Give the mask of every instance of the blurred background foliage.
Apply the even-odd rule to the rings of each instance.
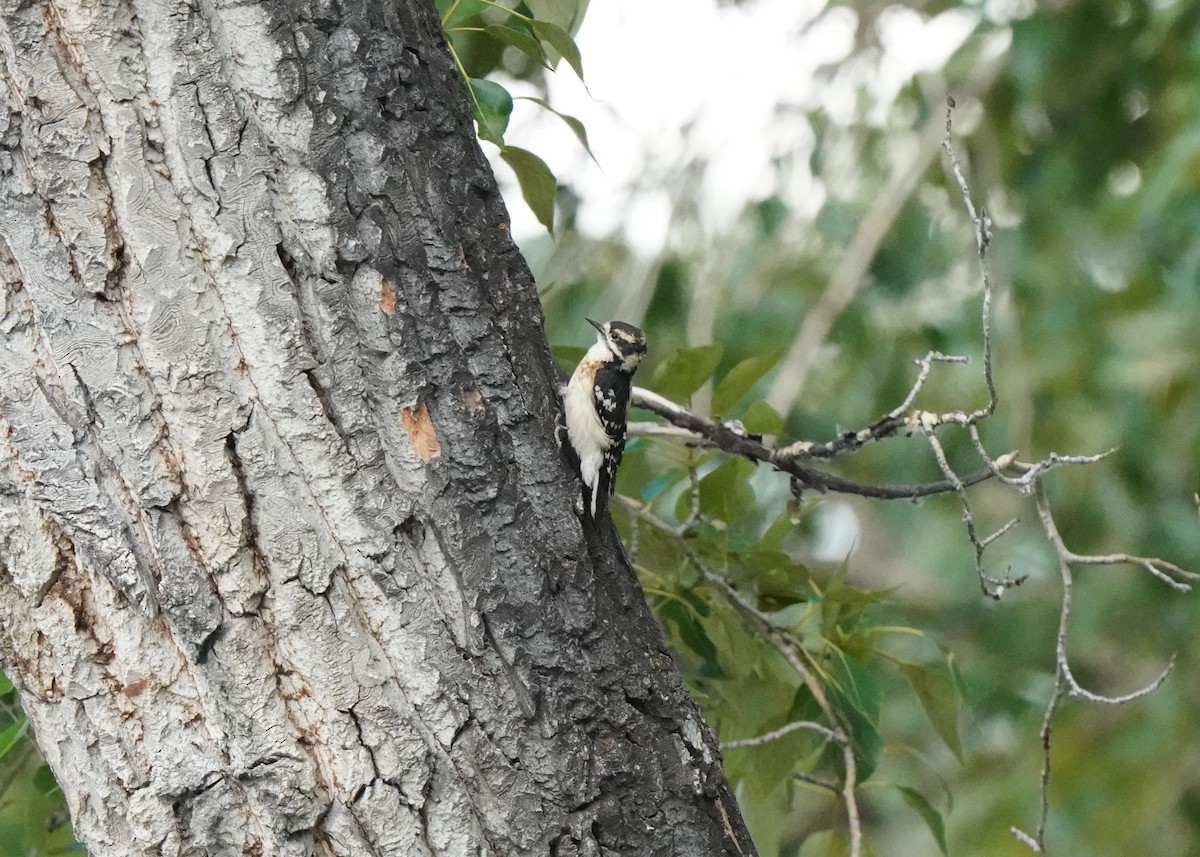
[[[0,853],[6,857],[32,857],[36,855],[58,855],[82,851],[73,839],[63,796],[49,768],[41,759],[13,686],[0,672]]]
[[[775,121],[795,130],[796,146],[764,154],[776,183],[723,222],[708,216],[700,190],[713,166],[698,145],[676,160],[647,159],[636,193],[664,199],[661,246],[649,249],[618,226],[600,233],[573,228],[588,200],[566,175],[551,176],[535,139],[508,158],[542,222],[548,222],[545,194],[556,192],[555,235],[531,234],[521,242],[543,291],[548,335],[568,364],[592,335],[582,318],[619,318],[645,326],[652,348],[638,380],[709,413],[790,439],[829,441],[839,430],[860,428],[899,404],[916,374],[912,361],[932,349],[972,356],[971,366],[937,366],[917,405],[933,410],[976,407],[986,400],[980,374],[980,284],[972,236],[939,146],[946,92],[957,97],[956,141],[975,197],[995,221],[990,260],[997,291],[994,343],[1000,410],[983,431],[992,454],[1019,448],[1022,458],[1120,448],[1101,464],[1053,472],[1047,484],[1059,526],[1074,551],[1152,554],[1200,569],[1200,523],[1194,502],[1200,449],[1200,1],[1088,0],[817,4],[811,28],[835,16],[853,23],[849,53],[817,70],[816,89],[838,95],[837,106],[780,104]],[[869,854],[1028,855],[1009,829],[1037,825],[1041,721],[1052,683],[1060,580],[1031,502],[990,484],[972,490],[977,519],[985,531],[1017,515],[1023,523],[989,548],[988,567],[1031,577],[997,604],[980,594],[958,504],[951,496],[891,504],[833,495],[792,501],[786,479],[751,465],[646,436],[629,443],[614,513],[684,674],[723,741],[756,737],[794,720],[823,719],[811,693],[736,601],[739,597],[788,634],[852,732]],[[1200,852],[1200,647],[1191,633],[1200,617],[1200,596],[1176,594],[1136,568],[1079,568],[1069,650],[1080,682],[1098,692],[1121,693],[1144,684],[1177,652],[1175,672],[1155,695],[1116,709],[1068,700],[1055,719],[1048,841],[1055,854],[1186,856]],[[585,0],[525,0],[516,17],[483,0],[439,0],[464,76],[504,85],[472,89],[482,137],[505,148],[512,91],[548,95],[547,72],[570,49],[588,6]],[[802,729],[763,746],[726,750],[726,765],[764,857],[845,853],[845,807],[821,782],[841,777],[840,759],[817,734]],[[61,800],[26,740],[12,690],[3,684],[0,711],[0,857],[58,853],[66,847]],[[950,14],[970,21],[970,32],[940,69],[876,86],[887,60],[879,23],[898,12],[932,22]],[[924,482],[941,478],[927,443],[903,436],[836,460],[831,469],[863,483]],[[959,473],[977,468],[970,445],[950,429],[942,437]],[[799,175],[810,191],[803,205],[788,190]],[[562,119],[585,148],[587,130]],[[688,38],[686,20],[662,39]]]
[[[601,232],[572,228],[589,198],[560,173],[556,235],[532,234],[521,242],[544,294],[548,334],[567,367],[592,337],[583,317],[619,318],[645,326],[652,348],[638,381],[714,416],[742,418],[754,430],[821,442],[870,422],[899,404],[916,374],[912,361],[932,349],[971,356],[971,366],[937,366],[917,405],[934,410],[977,407],[986,400],[980,369],[980,281],[970,228],[940,149],[946,93],[956,95],[956,141],[976,200],[995,221],[990,261],[997,290],[994,342],[1000,409],[983,433],[993,455],[1017,448],[1026,461],[1049,453],[1119,452],[1095,466],[1057,470],[1046,482],[1059,526],[1072,550],[1090,553],[1130,551],[1200,568],[1200,523],[1196,510],[1200,358],[1200,2],[990,0],[976,3],[828,3],[811,16],[812,31],[831,15],[853,20],[853,45],[845,57],[818,68],[816,85],[839,101],[779,104],[774,121],[798,128],[792,150],[766,152],[776,183],[723,224],[707,214],[702,190],[714,166],[699,142],[674,161],[647,156],[636,194],[665,196],[661,246],[649,249],[623,224]],[[980,595],[958,503],[951,497],[891,504],[830,495],[790,503],[787,480],[748,464],[646,436],[630,441],[615,510],[650,598],[697,697],[724,741],[754,737],[798,719],[822,719],[806,686],[717,580],[788,629],[855,734],[862,812],[871,854],[1029,854],[1009,830],[1037,826],[1041,720],[1052,686],[1060,578],[1031,501],[991,484],[973,489],[976,517],[985,532],[1016,515],[1023,523],[989,548],[988,566],[1031,577],[997,604]],[[1112,709],[1069,700],[1056,715],[1047,839],[1054,852],[1073,855],[1194,854],[1200,851],[1199,648],[1190,632],[1200,615],[1200,597],[1176,594],[1137,568],[1080,568],[1069,647],[1076,673],[1087,688],[1115,695],[1143,685],[1178,651],[1175,673],[1152,697]],[[842,772],[820,736],[801,729],[763,747],[727,750],[726,764],[763,855],[843,853],[846,812],[837,795],[796,776],[836,781]],[[970,19],[970,32],[940,69],[879,86],[888,59],[880,22],[897,14]],[[831,468],[862,483],[924,482],[941,477],[929,448],[920,438],[897,438],[838,459]],[[513,50],[478,54],[474,74],[543,89],[543,69]],[[979,466],[965,437],[950,429],[941,435],[960,474]],[[810,179],[805,205],[788,192],[798,174]],[[591,44],[582,63],[605,50],[628,51],[623,44]],[[682,21],[666,38],[688,37]]]

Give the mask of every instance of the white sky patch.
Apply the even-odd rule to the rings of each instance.
[[[936,71],[942,68],[950,57],[966,40],[978,24],[978,14],[972,10],[951,9],[929,20],[909,7],[893,6],[884,11],[877,22],[877,33],[883,50],[876,90],[876,96],[880,105],[891,105],[902,86],[918,74]]]
[[[805,166],[814,136],[803,113],[822,108],[835,121],[881,121],[882,117],[861,117],[855,79],[818,80],[819,70],[847,59],[853,47],[858,15],[846,6],[826,9],[823,0],[761,0],[726,6],[714,0],[608,0],[591,4],[577,39],[583,57],[586,89],[564,63],[549,82],[549,103],[584,122],[597,163],[593,162],[561,120],[532,103],[518,101],[505,139],[537,154],[582,197],[576,220],[580,231],[595,238],[620,233],[636,251],[656,255],[672,237],[672,187],[700,182],[696,197],[702,229],[713,235],[724,232],[748,203],[778,192],[801,216],[815,214],[826,194]],[[976,14],[954,10],[928,20],[911,10],[893,8],[878,18],[882,73],[869,82],[872,94],[889,104],[912,75],[939,68],[973,31]],[[519,197],[512,175],[487,146],[507,196],[517,241],[545,233]],[[781,179],[775,161],[793,153],[801,155]],[[514,95],[534,93],[508,80]],[[688,171],[688,163],[705,163],[704,170]]]
[[[831,500],[820,504],[814,511],[816,534],[816,541],[812,549],[813,558],[819,562],[831,563],[845,560],[855,548],[861,534],[861,528],[858,516],[850,504],[840,500]]]

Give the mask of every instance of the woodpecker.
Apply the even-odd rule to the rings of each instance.
[[[622,458],[626,437],[627,412],[631,393],[631,379],[646,350],[646,338],[641,330],[625,322],[613,321],[603,324],[586,319],[598,332],[597,340],[589,349],[575,370],[565,388],[564,401],[567,440],[576,457],[583,490],[585,512],[593,521],[605,509],[609,495],[614,491],[616,473]]]

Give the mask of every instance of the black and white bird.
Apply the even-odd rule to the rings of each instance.
[[[626,438],[627,413],[632,389],[631,379],[646,350],[646,337],[639,328],[621,321],[612,321],[602,324],[586,319],[598,332],[597,340],[588,350],[576,368],[565,388],[564,401],[567,440],[577,459],[577,465],[583,486],[585,512],[593,521],[605,509],[608,498],[614,491],[616,472],[622,459]]]

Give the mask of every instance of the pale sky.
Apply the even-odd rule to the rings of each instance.
[[[595,238],[622,230],[632,246],[648,255],[658,252],[668,238],[669,196],[656,182],[697,156],[709,163],[698,194],[705,228],[717,232],[733,221],[746,202],[779,192],[800,217],[817,212],[825,193],[804,169],[791,171],[787,187],[777,188],[771,158],[786,153],[807,153],[813,137],[802,111],[821,108],[835,121],[849,121],[860,106],[853,87],[865,82],[875,103],[885,106],[914,74],[939,69],[976,26],[977,12],[953,9],[929,20],[908,8],[887,9],[875,23],[883,51],[876,64],[841,75],[837,83],[814,84],[819,67],[845,59],[852,48],[858,13],[844,6],[826,10],[823,0],[753,0],[737,5],[721,5],[715,0],[601,0],[591,3],[577,40],[583,56],[586,90],[564,62],[550,81],[550,104],[584,121],[598,165],[592,162],[564,123],[532,103],[518,101],[506,139],[542,156],[563,183],[570,183],[583,198],[577,219],[580,230]],[[506,165],[497,165],[518,241],[544,232],[520,199]],[[798,108],[779,117],[780,104]],[[513,83],[513,94],[534,94]],[[881,115],[857,118],[883,122]],[[495,147],[487,146],[495,164]]]

